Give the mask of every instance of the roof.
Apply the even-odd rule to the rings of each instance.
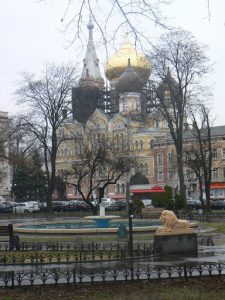
[[[225,138],[225,125],[221,125],[223,126],[219,126],[211,127],[211,138],[220,136]],[[183,136],[184,140],[195,139],[196,139],[196,137],[193,132],[193,130],[189,129],[188,130],[184,130],[184,132]],[[168,134],[168,138],[165,140],[169,141],[167,142],[172,141],[172,138],[170,134]]]

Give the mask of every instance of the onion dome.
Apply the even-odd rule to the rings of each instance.
[[[139,54],[135,48],[132,45],[129,40],[128,35],[126,35],[125,41],[123,45],[118,51],[118,52],[109,59],[106,65],[105,69],[106,69],[105,73],[108,80],[112,81],[116,81],[125,70],[127,67],[127,62],[129,58],[133,69],[146,81],[147,81],[150,75],[151,69],[150,61],[149,60],[145,55],[141,54]]]
[[[118,79],[116,86],[116,90],[120,93],[131,92],[139,92],[142,88],[145,82],[141,76],[134,70],[130,63],[130,59],[128,59],[128,66],[120,76]]]

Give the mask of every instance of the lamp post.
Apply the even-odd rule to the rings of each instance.
[[[132,224],[133,218],[133,206],[132,199],[133,193],[130,193],[129,195],[128,212],[129,228],[129,251],[130,257],[133,257],[133,222]]]

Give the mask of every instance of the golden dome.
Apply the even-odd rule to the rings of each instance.
[[[130,63],[132,67],[143,79],[147,81],[150,75],[151,69],[151,67],[150,62],[146,56],[137,52],[137,51],[132,45],[129,40],[128,35],[129,34],[126,34],[125,41],[123,45],[118,51],[118,52],[109,59],[106,65],[106,69],[105,73],[107,78],[111,81],[112,80],[116,80],[124,71],[127,67],[128,63],[128,59],[130,59]]]

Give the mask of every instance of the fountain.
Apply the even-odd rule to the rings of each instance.
[[[128,230],[128,218],[121,218],[120,216],[112,215],[105,215],[105,206],[101,205],[100,206],[99,216],[87,216],[83,218],[62,218],[50,221],[38,220],[31,223],[14,224],[14,231],[20,234],[28,234],[37,235],[41,234],[50,235],[76,235],[80,236],[84,234],[85,235],[99,234],[98,235],[118,234],[120,225],[126,226],[126,230]],[[153,232],[157,229],[161,222],[158,220],[137,219],[133,219],[133,227],[132,229],[134,233],[147,232]]]
[[[105,215],[105,205],[101,205],[100,203],[99,208],[99,215],[97,216],[88,216],[84,217],[85,219],[95,221],[96,223],[96,227],[99,228],[107,228],[109,227],[109,223],[112,219],[116,219],[121,217],[120,216],[110,215]]]

